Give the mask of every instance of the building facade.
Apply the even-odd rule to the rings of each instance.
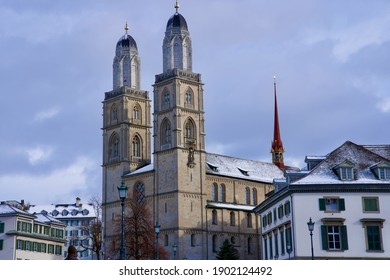
[[[37,214],[31,214],[22,210],[17,207],[6,202],[0,203],[0,260],[62,260],[65,247],[65,224],[49,215],[41,213]]]
[[[82,203],[80,198],[77,197],[75,203],[69,203],[45,205],[30,205],[28,212],[35,215],[40,214],[49,215],[60,221],[66,225],[64,232],[65,242],[65,248],[68,248],[71,244],[75,246],[77,250],[77,257],[81,260],[88,260],[97,259],[92,250],[93,246],[91,238],[89,234],[88,225],[97,218],[95,212],[93,205],[89,203]],[[63,257],[66,258],[67,254],[67,249],[63,253]]]
[[[258,205],[254,210],[260,217],[262,222],[261,231],[262,255],[263,259],[321,259],[390,259],[390,205],[390,145],[359,145],[348,141],[327,155],[316,157],[306,157],[307,170],[299,172],[285,172],[286,180],[274,180],[275,191],[263,202]],[[311,236],[308,227],[308,221],[314,222],[314,229]]]
[[[126,32],[117,43],[113,66],[114,89],[105,93],[103,107],[103,232],[106,257],[120,234],[112,226],[121,213],[117,188],[123,181],[130,189],[130,194],[135,193],[151,208],[153,223],[161,225],[160,240],[172,258],[172,244],[177,245],[176,259],[215,259],[216,253],[226,238],[236,246],[242,259],[259,259],[258,235],[260,222],[251,211],[256,204],[264,200],[266,194],[273,189],[272,179],[283,177],[283,173],[275,164],[242,159],[207,153],[205,142],[204,94],[201,74],[192,71],[192,41],[186,20],[178,11],[178,4],[175,12],[168,20],[162,46],[163,73],[156,75],[153,87],[153,118],[150,118],[151,102],[148,91],[140,89],[139,78],[140,61],[136,41]],[[118,66],[118,62],[127,67]],[[119,84],[115,81],[127,81]],[[109,258],[118,258],[116,254]]]

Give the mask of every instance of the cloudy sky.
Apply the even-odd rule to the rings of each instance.
[[[390,144],[390,2],[386,0],[329,0],[325,1],[305,0],[181,0],[179,12],[186,18],[193,43],[193,71],[202,74],[204,85],[206,132],[206,151],[243,158],[271,161],[270,148],[273,135],[273,76],[277,76],[277,87],[281,133],[285,149],[285,160],[287,164],[303,167],[305,155],[325,155],[348,140],[361,144]],[[105,92],[112,90],[112,64],[116,42],[124,33],[123,25],[128,22],[131,34],[137,42],[142,65],[142,89],[149,91],[152,98],[154,75],[162,72],[162,42],[167,21],[174,13],[174,0],[0,0],[0,88],[1,92],[0,113],[0,200],[23,199],[33,204],[71,202],[78,196],[85,200],[101,192],[102,134],[102,102]]]

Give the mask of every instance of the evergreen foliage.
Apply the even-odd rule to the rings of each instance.
[[[239,258],[239,254],[237,249],[230,243],[228,239],[225,239],[222,246],[221,246],[219,251],[217,254],[216,259],[219,260],[238,260]]]

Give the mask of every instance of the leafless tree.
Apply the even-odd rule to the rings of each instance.
[[[95,219],[91,220],[88,224],[81,226],[81,230],[85,232],[80,239],[80,246],[87,250],[91,250],[96,256],[99,261],[102,248],[102,215],[101,217],[102,209],[102,205],[101,198],[96,195],[90,198],[89,202],[94,209],[95,215]]]
[[[125,207],[127,209],[124,220],[125,245],[126,251],[126,259],[144,260],[151,259],[155,259],[156,253],[155,232],[149,209],[143,202],[132,198],[127,198]],[[115,248],[111,248],[112,253],[119,252],[121,240],[121,217],[115,220],[115,228],[118,233],[114,243]],[[166,251],[159,245],[159,259],[167,259],[168,255]]]

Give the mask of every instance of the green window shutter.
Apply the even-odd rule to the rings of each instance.
[[[325,199],[321,198],[319,200],[319,210],[321,211],[325,211]]]
[[[348,250],[348,242],[347,231],[347,227],[344,225],[342,225],[341,228],[341,242],[342,250]]]
[[[3,250],[3,240],[0,240],[0,250]]]
[[[321,229],[322,245],[322,249],[324,250],[328,250],[329,248],[328,240],[327,227],[326,225],[321,225]]]
[[[26,241],[22,240],[22,250],[26,250]]]
[[[4,233],[4,223],[0,223],[0,233]]]
[[[345,200],[342,198],[340,198],[339,201],[339,206],[338,204],[339,208],[338,210],[341,211],[345,211]]]
[[[21,223],[19,220],[17,223],[17,231],[20,231],[21,227]]]

